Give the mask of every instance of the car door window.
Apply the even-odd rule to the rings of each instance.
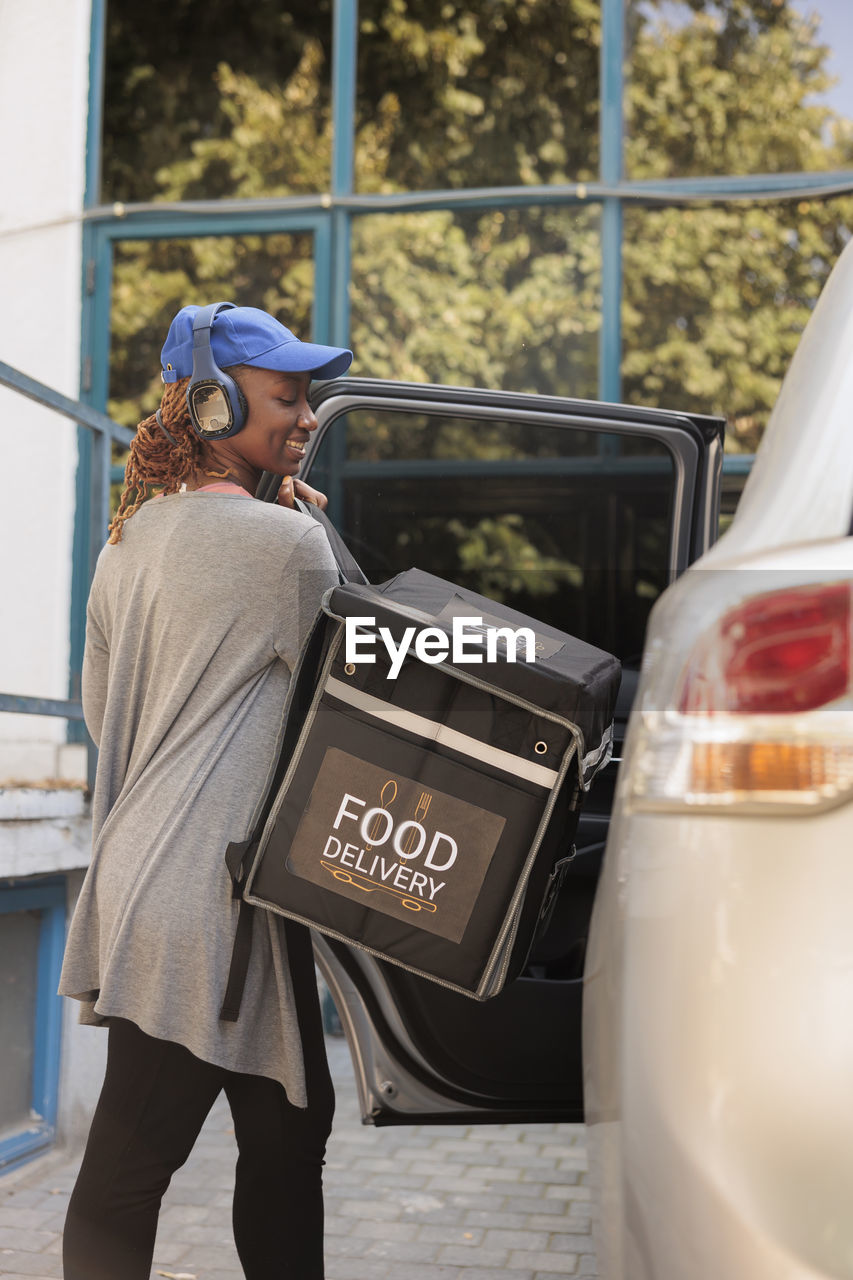
[[[377,404],[349,410],[331,421],[312,458],[310,482],[330,494],[330,513],[371,581],[382,581],[412,565],[460,583],[569,632],[620,657],[627,666],[638,665],[649,610],[671,578],[673,513],[677,466],[669,447],[653,435],[502,419],[408,411]]]

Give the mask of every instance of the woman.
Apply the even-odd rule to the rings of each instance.
[[[233,1218],[238,1253],[248,1280],[318,1280],[323,1274],[321,1168],[333,1107],[308,933],[265,912],[255,923],[249,969],[238,1020],[220,1018],[238,912],[223,857],[227,844],[245,838],[261,805],[281,732],[290,675],[324,590],[338,580],[334,559],[321,526],[292,507],[294,489],[315,501],[322,499],[295,477],[316,420],[306,397],[311,379],[345,373],[353,357],[348,351],[302,343],[272,317],[251,307],[184,307],[173,320],[162,354],[164,392],[160,410],[140,423],[127,466],[125,490],[96,570],[89,603],[82,689],[86,723],[100,750],[93,808],[93,856],[69,932],[59,992],[82,1001],[81,1022],[109,1027],[106,1076],[65,1225],[65,1280],[148,1280],[160,1202],[172,1174],[187,1158],[211,1105],[224,1088],[232,1110],[238,1147]],[[284,476],[277,506],[252,497],[264,469]]]

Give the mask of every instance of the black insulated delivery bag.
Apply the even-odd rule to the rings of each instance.
[[[560,631],[430,574],[413,568],[378,586],[347,582],[328,591],[291,683],[286,740],[263,826],[250,843],[242,895],[252,906],[268,908],[481,1001],[494,995],[521,972],[541,916],[571,855],[581,796],[609,757],[620,666],[616,658]],[[530,628],[535,634],[535,661],[527,661],[523,644],[510,662],[511,645],[500,628]],[[347,637],[357,628],[358,638],[352,661],[347,660]],[[453,661],[454,624],[464,646]]]

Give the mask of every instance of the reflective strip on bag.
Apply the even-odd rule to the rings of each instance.
[[[415,713],[385,702],[330,675],[325,685],[324,692],[384,722],[421,737],[426,738],[485,764],[551,790],[558,780],[558,771],[482,742],[475,738]]]

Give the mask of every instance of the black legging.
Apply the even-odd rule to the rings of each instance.
[[[110,1024],[106,1075],[66,1220],[63,1244],[64,1280],[149,1280],[161,1200],[173,1173],[187,1160],[206,1117],[221,1089],[225,1091],[233,1116],[238,1153],[233,1204],[233,1230],[238,1253],[247,1280],[323,1280],[323,1225],[322,1164],[334,1107],[334,1093],[326,1059],[320,1012],[306,931],[289,928],[288,944],[299,1013],[309,1101],[307,1110],[290,1105],[282,1085],[268,1078],[231,1072],[198,1059],[182,1046],[146,1035],[131,1022],[115,1018]]]

